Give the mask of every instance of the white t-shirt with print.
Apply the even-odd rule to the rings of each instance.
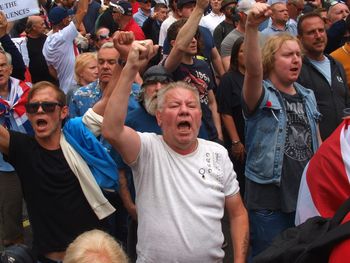
[[[137,251],[138,257],[137,262],[221,262],[225,252],[221,248],[224,239],[221,228],[221,222],[224,212],[225,197],[236,195],[239,191],[238,182],[226,149],[220,145],[206,140],[198,139],[198,146],[195,152],[185,155],[181,155],[173,151],[163,140],[162,136],[151,133],[139,133],[141,140],[141,148],[138,158],[131,166],[133,173],[136,192],[136,203],[138,214],[138,236]]]

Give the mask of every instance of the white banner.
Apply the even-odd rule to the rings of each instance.
[[[16,20],[36,14],[39,14],[39,8],[37,0],[0,0],[0,11],[4,12],[8,21],[12,21]]]

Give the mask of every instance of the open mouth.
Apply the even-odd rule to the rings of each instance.
[[[182,121],[180,122],[179,122],[177,126],[179,130],[188,130],[192,127],[191,126],[190,122],[186,121]]]
[[[39,127],[45,127],[47,125],[47,121],[43,119],[39,119],[36,121],[36,125]]]

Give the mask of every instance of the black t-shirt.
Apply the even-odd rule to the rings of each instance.
[[[244,134],[245,122],[243,117],[242,110],[241,97],[244,79],[244,75],[237,71],[229,71],[222,76],[216,95],[217,102],[218,106],[218,113],[224,114],[231,115],[235,123],[236,128],[241,141],[244,143]]]
[[[287,117],[286,138],[284,150],[284,155],[282,169],[281,181],[280,186],[269,184],[268,185],[258,184],[246,178],[246,193],[245,197],[248,209],[260,209],[281,210],[287,213],[295,211],[299,187],[303,171],[307,163],[313,155],[311,128],[305,111],[305,106],[302,99],[299,94],[291,95],[280,92],[283,98],[286,109]]]
[[[47,36],[43,34],[41,37],[37,38],[31,38],[27,36],[27,47],[29,59],[29,69],[31,76],[32,80],[32,84],[40,81],[49,81],[53,83],[58,84],[58,81],[53,78],[49,73],[48,67],[44,56],[42,52],[43,46],[46,40]]]
[[[8,160],[15,168],[21,181],[23,191],[33,232],[33,242],[36,252],[40,255],[55,251],[64,251],[70,243],[80,234],[89,230],[102,227],[103,221],[99,221],[97,217],[89,205],[83,193],[78,180],[71,170],[65,158],[61,149],[55,150],[47,150],[41,147],[34,138],[24,134],[10,131],[10,140]]]
[[[209,107],[209,103],[208,94],[209,90],[213,90],[214,84],[212,78],[211,79],[212,74],[209,67],[207,63],[199,59],[193,58],[193,64],[190,65],[181,63],[173,73],[174,81],[183,81],[188,83],[196,87],[199,93],[200,100],[202,111],[202,120],[207,130],[209,140],[216,140],[218,136],[216,128],[213,120],[212,113]]]

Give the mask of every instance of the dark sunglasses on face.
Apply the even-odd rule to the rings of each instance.
[[[55,111],[57,105],[58,106],[62,107],[63,106],[61,103],[55,102],[34,102],[32,103],[28,103],[25,105],[26,111],[27,113],[32,114],[37,113],[39,109],[40,106],[44,112],[47,113],[51,113]]]

